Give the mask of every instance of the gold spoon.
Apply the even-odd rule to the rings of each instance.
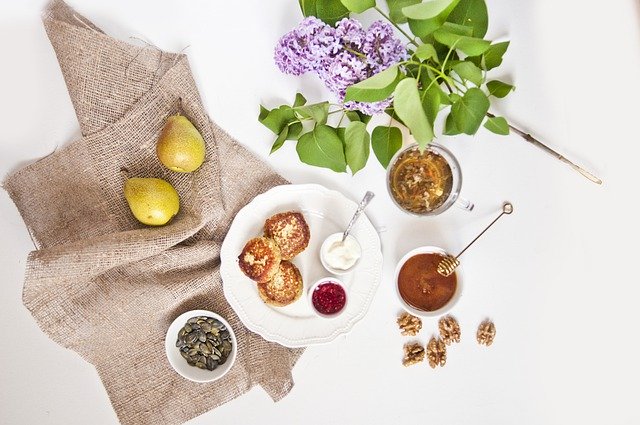
[[[443,258],[438,265],[437,270],[439,274],[446,277],[450,275],[454,272],[455,268],[460,265],[459,257],[474,243],[497,221],[505,214],[510,215],[513,211],[513,206],[510,202],[505,202],[502,207],[502,213],[497,217],[475,238],[455,257],[448,255]]]

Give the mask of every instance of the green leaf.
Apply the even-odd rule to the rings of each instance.
[[[446,22],[442,25],[442,29],[447,31],[451,33],[463,36],[472,37],[473,35],[473,28],[455,23]]]
[[[349,10],[344,6],[340,0],[300,0],[299,2],[302,12],[305,17],[311,16],[315,16],[331,26],[335,25],[336,22],[349,15]]]
[[[469,135],[475,134],[482,123],[490,105],[488,98],[479,88],[470,88],[465,92],[464,96],[457,101],[452,105],[451,112],[454,122],[456,128],[462,132]]]
[[[447,117],[445,123],[445,128],[443,132],[443,134],[451,136],[454,135],[461,134],[460,130],[457,126],[455,122],[453,114],[450,112]]]
[[[260,110],[258,119],[261,123],[271,111],[267,109],[262,105],[260,105]]]
[[[424,149],[434,136],[432,123],[430,123],[422,106],[417,82],[414,78],[407,78],[399,82],[394,92],[394,109],[397,114],[409,129],[421,148]]]
[[[421,0],[387,0],[387,4],[389,8],[389,16],[393,22],[399,24],[408,22],[406,16],[402,13],[402,9],[405,7],[417,4],[421,2]]]
[[[372,148],[375,155],[384,168],[387,168],[391,160],[395,154],[402,146],[402,132],[396,127],[378,126],[372,131],[371,140]]]
[[[419,45],[415,52],[415,56],[422,61],[426,61],[429,59],[433,59],[438,63],[438,55],[433,45],[426,43]]]
[[[473,31],[472,36],[479,38],[483,38],[486,33],[488,25],[488,14],[486,4],[484,0],[461,0],[460,2],[448,17],[447,21],[450,22],[471,27]]]
[[[280,134],[285,127],[290,123],[297,120],[297,119],[292,108],[286,105],[283,105],[270,111],[262,106],[260,107],[259,122],[261,123],[271,130],[274,134]]]
[[[295,122],[290,124],[289,123],[288,130],[287,140],[297,140],[302,132],[303,128],[303,125],[299,122]]]
[[[305,17],[309,16],[306,9],[307,8],[309,3],[315,3],[315,1],[302,0],[298,0],[301,12]]]
[[[345,115],[347,116],[347,117],[351,122],[358,121],[362,122],[366,124],[370,121],[372,117],[363,113],[359,111],[346,111]]]
[[[332,26],[337,22],[344,18],[349,16],[349,12],[347,8],[344,7],[340,0],[317,0],[316,5],[317,14],[316,16],[328,24]]]
[[[306,104],[307,101],[305,97],[300,93],[296,93],[296,95],[293,106],[295,108]]]
[[[403,14],[408,18],[416,20],[427,20],[436,17],[442,13],[454,3],[458,3],[460,0],[428,0],[417,4],[405,7],[402,10]]]
[[[270,154],[272,154],[282,147],[287,139],[288,135],[288,131],[289,129],[288,127],[284,127],[284,128],[280,134],[279,134],[271,148]]]
[[[428,121],[431,123],[432,128],[438,113],[440,110],[440,106],[442,102],[441,97],[442,92],[439,87],[434,84],[429,87],[429,88],[426,92],[422,91],[420,93],[422,106],[427,116]]]
[[[403,8],[403,13],[407,16],[410,29],[414,35],[423,38],[430,34],[442,26],[446,21],[449,15],[461,0],[431,0]]]
[[[350,123],[346,128],[344,136],[346,161],[351,171],[354,175],[366,165],[370,152],[370,136],[366,129],[366,124],[356,121]]]
[[[466,80],[470,81],[477,86],[481,85],[483,81],[483,75],[482,70],[472,63],[467,61],[463,61],[453,66],[452,69],[461,77]]]
[[[344,102],[352,101],[371,102],[381,101],[389,97],[393,92],[398,81],[398,66],[393,66],[367,79],[357,83],[347,88],[346,94]]]
[[[450,29],[452,28],[445,28],[443,27],[434,32],[434,38],[439,42],[447,46],[461,51],[468,56],[476,56],[485,52],[490,47],[490,42],[486,40],[457,34]]]
[[[483,69],[490,70],[497,67],[502,63],[503,57],[510,43],[509,41],[492,44],[483,55]]]
[[[376,3],[375,0],[341,0],[342,4],[350,11],[356,13],[361,13],[368,9],[375,7]]]
[[[345,114],[347,118],[348,118],[350,122],[355,122],[353,121],[359,122],[360,120],[360,116],[358,113],[358,111],[354,111],[348,110],[349,111],[345,111]]]
[[[505,118],[495,116],[497,117],[492,117],[488,118],[484,124],[484,127],[496,134],[503,135],[509,135],[509,126]]]
[[[461,96],[456,93],[451,93],[449,96],[450,99],[453,104],[461,99]]]
[[[295,111],[299,113],[302,117],[307,118],[312,118],[316,123],[321,124],[325,124],[328,118],[329,102],[322,102],[320,103],[296,107]]]
[[[503,98],[507,96],[513,89],[514,91],[514,86],[497,80],[493,80],[486,83],[488,91],[489,89],[489,94],[498,98]]]
[[[346,172],[346,161],[342,142],[337,134],[335,129],[326,125],[317,125],[312,132],[303,134],[297,143],[296,150],[301,161],[307,164],[320,167],[328,168],[336,172]]]
[[[422,73],[420,79],[421,87],[426,88],[428,87],[427,96],[437,96],[438,100],[441,105],[450,105],[451,103],[449,96],[442,89],[440,85],[436,82],[432,84],[433,78],[433,74],[429,75]],[[423,100],[423,107],[425,103]],[[424,111],[427,111],[426,107]]]

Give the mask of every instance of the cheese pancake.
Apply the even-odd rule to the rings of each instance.
[[[303,291],[303,281],[299,270],[295,265],[288,261],[282,261],[277,272],[269,282],[258,284],[258,289],[260,296],[266,304],[280,307],[288,305],[299,299]]]
[[[272,278],[278,270],[281,260],[281,255],[280,250],[274,240],[264,237],[258,237],[248,241],[238,258],[240,268],[246,276],[257,282],[266,282],[272,279]]]
[[[267,219],[264,226],[266,236],[272,238],[276,243],[280,249],[283,260],[289,260],[305,250],[309,243],[310,237],[310,233],[308,225],[300,212],[289,211],[277,214]]]

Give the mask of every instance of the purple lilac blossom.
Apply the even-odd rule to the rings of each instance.
[[[336,24],[335,34],[341,47],[349,48],[355,51],[360,51],[364,42],[367,34],[358,20],[344,18]]]
[[[300,75],[307,72],[321,69],[323,60],[329,55],[337,52],[340,46],[337,42],[335,35],[335,30],[320,20],[314,17],[307,17],[295,28],[281,37],[276,46],[274,54],[274,59],[276,64],[283,73],[294,75]]]
[[[391,25],[377,20],[365,31],[359,21],[353,19],[345,18],[338,22],[334,28],[313,17],[309,17],[304,20],[294,29],[280,39],[275,50],[275,61],[281,71],[288,74],[299,75],[313,70],[329,89],[343,102],[348,87],[384,70],[406,58],[407,54],[405,46],[394,35]],[[393,99],[389,98],[379,102],[345,102],[344,107],[349,110],[358,110],[368,115],[372,115],[384,111],[391,103]]]
[[[393,30],[390,24],[380,21],[375,21],[369,28],[367,32],[362,50],[367,56],[367,62],[374,74],[382,71],[391,65],[407,58],[407,52],[405,47],[400,40],[395,37]]]

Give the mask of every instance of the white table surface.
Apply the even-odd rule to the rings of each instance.
[[[482,130],[474,137],[438,138],[458,156],[464,172],[464,195],[477,203],[472,214],[454,209],[436,218],[407,218],[394,207],[385,191],[383,170],[372,155],[366,170],[353,177],[299,164],[291,142],[277,154],[267,157],[272,135],[255,120],[260,101],[272,108],[301,89],[311,101],[322,100],[326,90],[312,77],[298,78],[281,75],[272,62],[273,47],[278,37],[301,19],[295,0],[248,0],[242,1],[70,0],[71,4],[114,37],[141,37],[166,50],[186,50],[210,116],[294,183],[318,182],[358,199],[368,188],[378,194],[368,212],[374,224],[387,229],[381,234],[385,258],[383,281],[367,315],[350,334],[327,345],[308,348],[293,371],[296,385],[286,398],[275,404],[260,387],[188,423],[193,424],[385,424],[392,423],[483,424],[640,423],[638,407],[640,281],[634,273],[640,237],[638,222],[638,112],[640,56],[640,5],[637,1],[585,2],[566,0],[490,0],[490,38],[508,38],[512,42],[503,67],[497,74],[517,84],[516,92],[493,108],[599,174],[606,183],[598,187],[515,136],[499,137]],[[27,252],[34,249],[18,212],[5,192],[0,190],[0,424],[114,424],[118,421],[94,368],[74,353],[55,344],[41,332],[20,300]],[[0,177],[74,139],[80,132],[60,70],[39,18],[44,0],[0,1]],[[462,324],[463,342],[449,350],[446,368],[431,370],[426,363],[408,368],[401,365],[403,339],[394,322],[400,307],[393,289],[392,275],[395,263],[407,250],[428,243],[456,251],[491,219],[504,199],[514,202],[516,213],[500,222],[464,256],[466,290],[453,312]],[[497,323],[496,343],[487,349],[476,345],[475,328],[487,316]],[[426,320],[418,339],[424,343],[436,329],[436,320]]]

